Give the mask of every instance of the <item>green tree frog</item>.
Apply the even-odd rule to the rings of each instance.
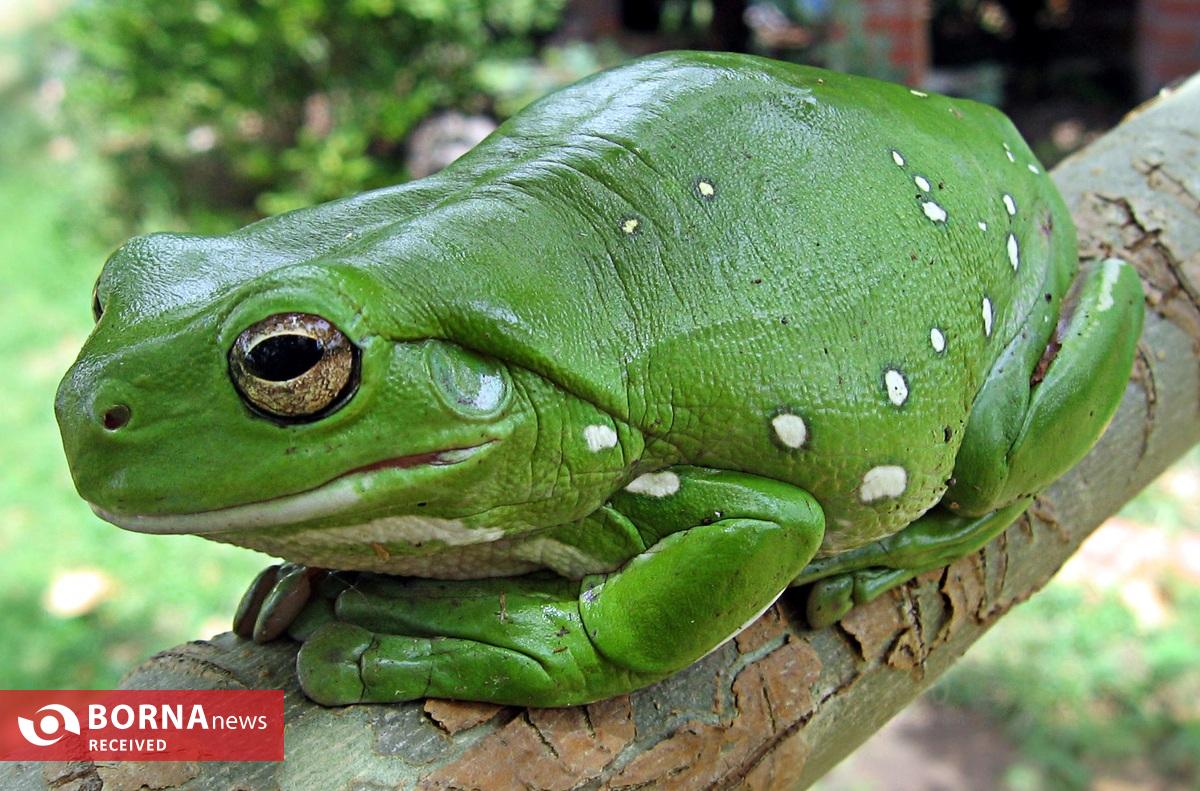
[[[263,641],[286,632],[301,642],[297,673],[308,696],[329,705],[433,696],[541,706],[569,705],[626,692],[662,679],[720,646],[794,585],[808,585],[807,618],[818,627],[908,579],[976,550],[1021,515],[1036,493],[1085,455],[1113,416],[1129,377],[1144,310],[1140,281],[1132,267],[1112,258],[1078,269],[1073,223],[1052,182],[1009,121],[993,108],[877,81],[731,53],[660,53],[593,76],[530,105],[454,164],[428,178],[267,219],[225,236],[154,234],[131,239],[105,263],[95,294],[96,327],[59,389],[56,411],[76,487],[102,518],[131,531],[196,535],[286,558],[255,581],[237,616],[237,631]]]

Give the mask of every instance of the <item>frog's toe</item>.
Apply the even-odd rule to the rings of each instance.
[[[256,643],[268,642],[282,635],[306,606],[312,597],[314,578],[321,574],[322,570],[289,564],[280,569],[278,580],[266,597],[255,622],[253,638]]]
[[[809,593],[806,605],[806,618],[811,628],[820,629],[835,623],[854,606],[853,596],[854,582],[853,573],[846,573],[820,580],[814,584]]]
[[[879,567],[867,568],[831,577],[820,581],[815,584],[807,602],[807,617],[812,628],[823,628],[839,620],[856,606],[870,602],[882,594],[907,582],[922,572],[943,564],[939,562],[928,568],[891,568]]]
[[[297,656],[297,672],[300,683],[306,695],[319,704],[330,706],[354,704],[363,701],[365,687],[362,675],[361,658],[374,642],[374,635],[370,631],[350,624],[331,622],[317,630],[302,646]]]
[[[257,575],[239,602],[233,621],[232,628],[235,634],[245,639],[251,639],[254,634],[255,624],[266,598],[278,580],[280,565],[273,565],[267,567]]]
[[[315,582],[325,575],[325,571],[293,564],[286,564],[281,566],[270,566],[257,576],[239,604],[233,623],[235,633],[258,643],[268,642],[282,635],[294,622],[312,599]]]

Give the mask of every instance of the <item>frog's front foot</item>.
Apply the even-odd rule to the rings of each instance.
[[[328,570],[295,564],[272,565],[260,572],[241,599],[233,621],[233,631],[239,636],[260,643],[270,642],[292,627],[313,598],[313,594],[328,575]]]
[[[578,608],[581,583],[548,575],[468,581],[441,581],[362,575],[356,585],[343,591],[336,599],[333,620],[322,625],[305,640],[297,659],[298,677],[307,696],[324,705],[403,701],[428,696],[528,705],[559,706],[599,699],[657,680],[661,673],[635,673],[604,656],[590,638]]]

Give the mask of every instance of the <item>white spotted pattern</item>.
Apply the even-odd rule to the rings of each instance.
[[[662,471],[643,474],[629,483],[624,489],[629,492],[654,497],[664,497],[676,493],[680,487],[680,480],[676,473],[669,471]]]
[[[1014,199],[1008,194],[1004,194],[1002,199],[1005,206],[1006,210],[1010,216],[1015,216],[1017,210]]]
[[[942,331],[939,328],[935,327],[930,330],[930,342],[932,347],[936,352],[940,353],[944,351],[946,347],[946,340]]]
[[[923,191],[930,191],[930,184],[928,180],[921,176],[916,176],[914,179],[916,186]]]
[[[987,222],[982,221],[978,221],[977,225],[980,231],[986,232],[988,228]]]
[[[885,372],[884,379],[885,386],[890,401],[897,406],[903,405],[907,399],[909,392],[907,383],[903,375],[898,371],[894,369],[889,369]]]
[[[627,234],[632,234],[636,231],[640,224],[639,220],[635,218],[630,218],[623,221],[621,226],[623,231]]]
[[[886,498],[895,498],[904,493],[907,485],[907,475],[904,468],[896,465],[881,465],[868,470],[863,477],[860,489],[860,498],[865,503]]]
[[[903,168],[905,164],[905,160],[901,154],[895,150],[891,151],[892,158],[896,165]]]
[[[921,98],[925,98],[929,96],[929,94],[925,92],[914,89],[910,89],[910,93],[915,96]]]
[[[710,182],[702,180],[698,182],[697,188],[701,196],[706,197],[712,197],[715,193],[715,188]]]
[[[1034,174],[1039,174],[1040,172],[1039,168],[1033,164],[1028,164],[1027,167],[1030,172]]]
[[[1014,234],[1010,233],[1007,238],[1007,250],[1010,263],[1015,272],[1019,266],[1019,251],[1018,242]]]
[[[989,298],[984,297],[982,301],[982,314],[985,336],[990,337],[992,328],[993,316],[992,304]]]
[[[932,221],[940,223],[944,223],[948,216],[946,211],[936,203],[932,201],[927,201],[922,203],[922,208],[926,216]]]
[[[795,449],[803,446],[807,438],[807,427],[804,420],[800,416],[788,413],[782,413],[774,417],[771,422],[776,435],[781,443],[787,447]]]
[[[589,450],[595,452],[615,447],[618,441],[617,433],[609,425],[588,425],[583,432],[583,436]]]

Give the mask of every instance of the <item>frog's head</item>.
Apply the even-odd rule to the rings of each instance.
[[[396,325],[396,291],[381,287],[364,267],[342,264],[328,250],[286,257],[266,251],[261,235],[208,238],[158,233],[131,241],[110,257],[98,281],[94,303],[97,325],[58,390],[56,412],[75,485],[101,517],[123,527],[144,532],[206,534],[239,544],[237,532],[352,523],[403,513],[455,518],[506,503],[523,487],[505,471],[521,469],[505,459],[527,444],[531,410],[504,363],[427,332],[407,333]]]

